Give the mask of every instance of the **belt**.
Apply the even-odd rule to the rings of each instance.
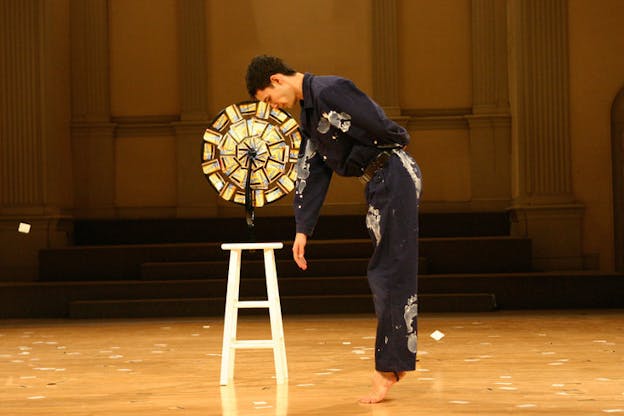
[[[376,173],[384,167],[392,155],[391,152],[386,151],[382,151],[373,159],[363,171],[363,174],[359,178],[362,183],[366,184],[374,177]]]

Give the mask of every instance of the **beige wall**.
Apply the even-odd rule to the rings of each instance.
[[[86,3],[56,0],[22,3],[34,14],[40,13],[43,17],[40,70],[42,115],[37,125],[43,130],[45,178],[38,178],[47,212],[71,211],[72,199],[79,215],[130,217],[171,217],[179,214],[182,171],[199,171],[199,147],[202,140],[197,136],[197,165],[180,163],[181,149],[192,148],[192,135],[184,136],[193,126],[178,124],[183,111],[185,70],[180,44],[180,0],[103,0]],[[479,172],[476,160],[488,160],[482,155],[474,157],[476,137],[473,125],[492,121],[470,116],[474,100],[474,12],[472,0],[396,0],[398,101],[404,116],[398,120],[409,128],[413,140],[409,147],[421,166],[424,176],[423,210],[472,209],[477,189],[474,180]],[[273,3],[258,0],[206,1],[198,6],[206,15],[205,41],[197,53],[206,57],[205,73],[208,120],[228,104],[248,99],[243,80],[246,65],[252,56],[262,53],[279,54],[298,70],[324,74],[338,74],[353,79],[365,92],[374,95],[373,38],[381,35],[373,30],[373,0],[301,0]],[[613,234],[610,135],[610,110],[613,99],[624,84],[624,2],[620,0],[568,0],[570,135],[573,197],[584,206],[582,229],[582,254],[598,258],[601,270],[613,269]],[[109,62],[91,74],[109,80],[95,95],[84,94],[95,107],[93,120],[70,112],[71,81],[77,77],[69,65],[74,62],[70,28],[71,5],[108,4],[108,14],[92,9],[88,12],[105,21],[108,32],[104,41]],[[363,211],[362,185],[355,179],[335,178],[323,212],[330,214]],[[206,200],[206,215],[240,215],[242,208],[216,198],[208,182],[195,189],[184,189],[184,200]],[[97,172],[115,172],[107,186],[111,207],[98,207],[99,199],[76,197],[102,183]],[[41,208],[10,203],[0,206],[4,230],[12,229],[15,215],[41,212]],[[70,149],[71,121],[85,121],[88,125],[79,127],[95,132]],[[258,213],[290,215],[291,195]],[[75,150],[84,148],[111,149],[108,157],[99,157],[95,149],[86,157]],[[81,167],[79,175],[75,169],[82,163],[91,163],[92,170]],[[479,209],[488,209],[488,194]],[[495,209],[504,209],[504,194]],[[211,197],[194,199],[193,192]],[[18,1],[2,11],[17,9]],[[507,107],[501,106],[502,117],[508,115]],[[89,83],[90,77],[81,75],[81,82]],[[182,136],[189,146],[180,146]],[[3,21],[12,22],[10,14]]]
[[[249,99],[244,83],[244,73],[247,64],[253,55],[265,53],[279,55],[297,69],[303,71],[341,74],[353,79],[361,88],[370,93],[372,84],[371,65],[370,3],[357,0],[335,2],[331,0],[286,2],[278,8],[268,8],[264,2],[253,0],[229,2],[206,1],[208,102],[211,116],[215,115],[229,104]],[[110,0],[111,116],[121,118],[179,114],[177,35],[176,1]],[[175,152],[163,151],[163,140],[171,142],[172,138],[159,140],[155,146],[149,146],[149,137],[124,138],[116,146],[116,204],[122,208],[144,206],[151,212],[158,212],[175,202],[175,174],[167,178],[165,174],[176,173],[158,169],[158,186],[143,182],[153,176],[146,173],[158,166],[170,167],[175,159]],[[362,197],[347,183],[345,193],[339,184],[327,200],[330,205],[353,205],[354,196]],[[266,209],[280,214],[290,213],[291,198],[284,198]],[[226,215],[238,215],[239,209],[226,201],[216,200],[218,210]],[[131,164],[138,154],[145,163]],[[206,182],[206,189],[197,192],[213,192]]]
[[[399,101],[402,110],[415,113],[442,114],[470,108],[472,104],[471,21],[471,0],[441,0],[433,2],[426,0],[397,0],[397,8]],[[412,139],[408,150],[416,157],[424,176],[422,201],[425,210],[445,209],[444,204],[450,202],[452,207],[470,201],[471,195],[469,137],[468,128],[460,130],[450,125],[432,129],[409,129]]]
[[[68,213],[73,206],[74,186],[71,158],[71,142],[69,132],[70,108],[70,75],[69,66],[70,52],[67,40],[70,36],[69,27],[69,9],[67,1],[59,1],[52,3],[46,1],[44,12],[46,16],[43,22],[44,38],[44,44],[42,56],[46,63],[47,69],[42,75],[43,79],[42,88],[43,106],[46,110],[42,112],[42,132],[46,155],[45,186],[46,190],[44,204],[53,207],[51,211]]]
[[[280,55],[296,69],[321,74],[339,74],[352,79],[365,92],[372,94],[372,1],[353,0],[336,2],[332,0],[286,2],[278,8],[268,8],[259,0],[231,2],[208,1],[206,5],[209,108],[213,116],[230,103],[248,99],[244,83],[245,68],[251,57],[263,53]],[[471,101],[470,0],[430,1],[398,1],[399,73],[401,107],[416,110],[470,108]],[[119,117],[173,114],[178,107],[176,54],[175,1],[148,2],[111,0],[111,100],[112,114]],[[469,160],[466,153],[468,132],[450,129],[446,131],[410,132],[415,138],[410,148],[426,168],[429,190],[423,198],[437,203],[446,201],[461,202],[470,200]],[[127,173],[143,171],[141,167],[128,168],[123,161],[129,158],[124,152],[139,152],[145,140],[125,139],[123,147],[117,145],[118,171],[116,203],[121,206],[134,206],[140,198],[135,191],[137,179]],[[325,212],[360,212],[364,204],[360,188],[350,180],[340,179],[333,181]],[[285,198],[260,212],[290,213],[290,198]],[[232,213],[231,204],[218,199],[219,212]],[[149,207],[157,200],[163,202],[168,198],[157,198],[153,195],[145,195],[144,204]],[[160,186],[163,193],[171,195],[173,182],[166,181]],[[136,24],[144,8],[149,12]],[[296,108],[292,115],[299,117]]]
[[[116,139],[116,189],[117,206],[123,209],[153,207],[172,207],[176,205],[175,180],[176,176],[175,167],[175,151],[174,138],[164,136],[160,137],[125,137]]]
[[[410,153],[416,156],[423,175],[423,189],[422,200],[433,202],[466,202],[470,200],[471,196],[469,148],[469,139],[467,130],[423,130],[412,132],[412,143],[409,147]]]
[[[331,0],[280,2],[279,7],[268,7],[266,2],[258,0],[243,0],[231,2],[208,1],[206,10],[208,23],[209,91],[210,109],[215,115],[229,104],[249,99],[244,82],[246,66],[252,57],[259,54],[270,54],[280,56],[295,69],[304,72],[339,74],[351,78],[364,90],[370,93],[372,88],[371,57],[371,2],[358,0],[335,1]],[[338,179],[333,183],[327,201],[329,211],[336,212],[359,210],[354,204],[361,205],[362,195],[360,183]],[[259,211],[257,215],[274,214],[289,215],[292,211],[292,196],[288,196]],[[221,212],[238,214],[241,209],[223,201],[217,201]],[[298,117],[298,110],[294,109],[293,116]]]
[[[177,44],[177,0],[109,0],[110,30],[110,76],[111,116],[119,117],[180,114],[179,94]]]
[[[280,56],[298,71],[342,75],[351,78],[363,89],[370,92],[372,84],[371,71],[371,2],[359,0],[318,0],[314,1],[302,0],[279,2],[279,6],[260,0],[239,0],[229,2],[207,1],[210,80],[210,102],[212,110],[216,112],[233,102],[249,99],[244,83],[245,69],[251,57],[260,54],[270,54]]]
[[[610,115],[611,107],[617,94],[624,85],[624,19],[624,2],[617,0],[602,0],[598,2],[590,2],[583,0],[569,0],[570,56],[570,122],[572,141],[573,186],[575,195],[585,206],[586,213],[583,228],[583,252],[588,253],[600,253],[600,267],[605,270],[613,267],[613,218]]]
[[[471,0],[398,0],[398,31],[400,102],[402,109],[437,109],[470,108],[472,104],[471,51]]]
[[[34,2],[3,1],[0,8],[0,280],[32,280],[37,273],[38,252],[43,247],[67,246],[67,216],[72,214],[74,184],[71,159],[70,136],[69,8],[67,0],[52,2]],[[29,234],[18,233],[18,225],[22,222],[31,224]]]
[[[339,74],[352,78],[365,92],[372,93],[372,1],[288,1],[277,8],[270,8],[258,0],[241,0],[233,2],[206,1],[208,102],[210,115],[214,115],[228,104],[248,99],[242,77],[251,56],[262,53],[276,54],[283,57],[298,70],[326,74]],[[623,15],[624,4],[618,0],[604,0],[599,6],[580,0],[571,0],[569,4],[570,55],[570,114],[574,194],[585,207],[583,227],[583,251],[587,254],[600,254],[600,267],[607,270],[613,262],[611,204],[609,112],[611,101],[623,82],[624,55],[612,52],[623,50],[624,30],[617,17]],[[397,0],[399,102],[402,110],[451,112],[472,107],[471,0]],[[119,117],[175,114],[179,112],[176,1],[111,0],[111,112]],[[411,129],[412,141],[410,151],[417,157],[425,176],[424,209],[451,209],[471,200],[469,130],[450,126],[433,129]],[[170,176],[175,156],[171,137],[135,137],[121,139],[116,147],[117,157],[116,204],[125,207],[160,207],[175,203],[175,183]],[[363,205],[360,185],[352,180],[337,178],[332,185],[324,213],[359,212]],[[288,213],[291,200],[288,196],[262,212]],[[238,208],[218,199],[219,212],[236,216]],[[146,177],[158,178],[158,185],[139,186]],[[133,164],[138,154],[143,163]],[[204,192],[213,192],[207,183]]]

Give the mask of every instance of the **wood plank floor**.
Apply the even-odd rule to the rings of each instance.
[[[410,374],[390,391],[387,401],[376,405],[359,405],[356,398],[367,392],[373,365],[374,319],[369,315],[329,316],[287,316],[284,321],[289,370],[289,384],[280,387],[275,384],[272,354],[269,350],[238,350],[234,385],[221,388],[219,382],[222,319],[214,318],[86,321],[78,320],[28,320],[0,322],[0,414],[4,416],[73,415],[389,415],[587,415],[624,414],[624,311],[585,310],[565,311],[501,312],[465,315],[453,314],[422,314],[419,323],[419,370]],[[239,321],[239,339],[269,337],[268,318],[242,316]],[[437,342],[428,335],[437,329],[446,336]]]

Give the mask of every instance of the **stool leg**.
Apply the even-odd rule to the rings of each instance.
[[[227,385],[229,381],[233,379],[234,370],[235,350],[232,345],[236,340],[238,310],[237,305],[239,297],[240,274],[241,258],[241,250],[232,249],[230,255],[225,310],[223,340],[221,363],[220,385]]]
[[[220,388],[221,408],[221,415],[230,415],[234,416],[238,415],[237,397],[236,393],[235,384],[233,383],[227,386],[223,386]]]
[[[276,389],[276,411],[275,416],[288,416],[288,383],[285,384],[277,384]]]
[[[272,338],[274,345],[274,358],[276,373],[276,380],[278,384],[283,384],[288,377],[287,361],[286,357],[284,336],[280,302],[274,254],[273,249],[264,249],[265,272],[267,291],[267,295],[269,303],[269,310],[271,325]]]

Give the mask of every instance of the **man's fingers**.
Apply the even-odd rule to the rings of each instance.
[[[305,270],[307,267],[307,262],[304,256],[303,251],[302,249],[297,249],[293,248],[293,258],[296,263],[301,269]]]
[[[295,260],[297,264],[302,270],[306,270],[307,268],[307,262],[303,256],[300,256]]]
[[[294,260],[299,267],[304,270],[307,268],[307,264],[306,260],[304,256],[300,254],[296,254],[292,257],[294,257]]]
[[[303,270],[307,270],[307,262],[305,258],[305,247],[307,240],[307,236],[301,233],[297,233],[294,241],[292,250],[293,254],[293,258],[297,265]]]

